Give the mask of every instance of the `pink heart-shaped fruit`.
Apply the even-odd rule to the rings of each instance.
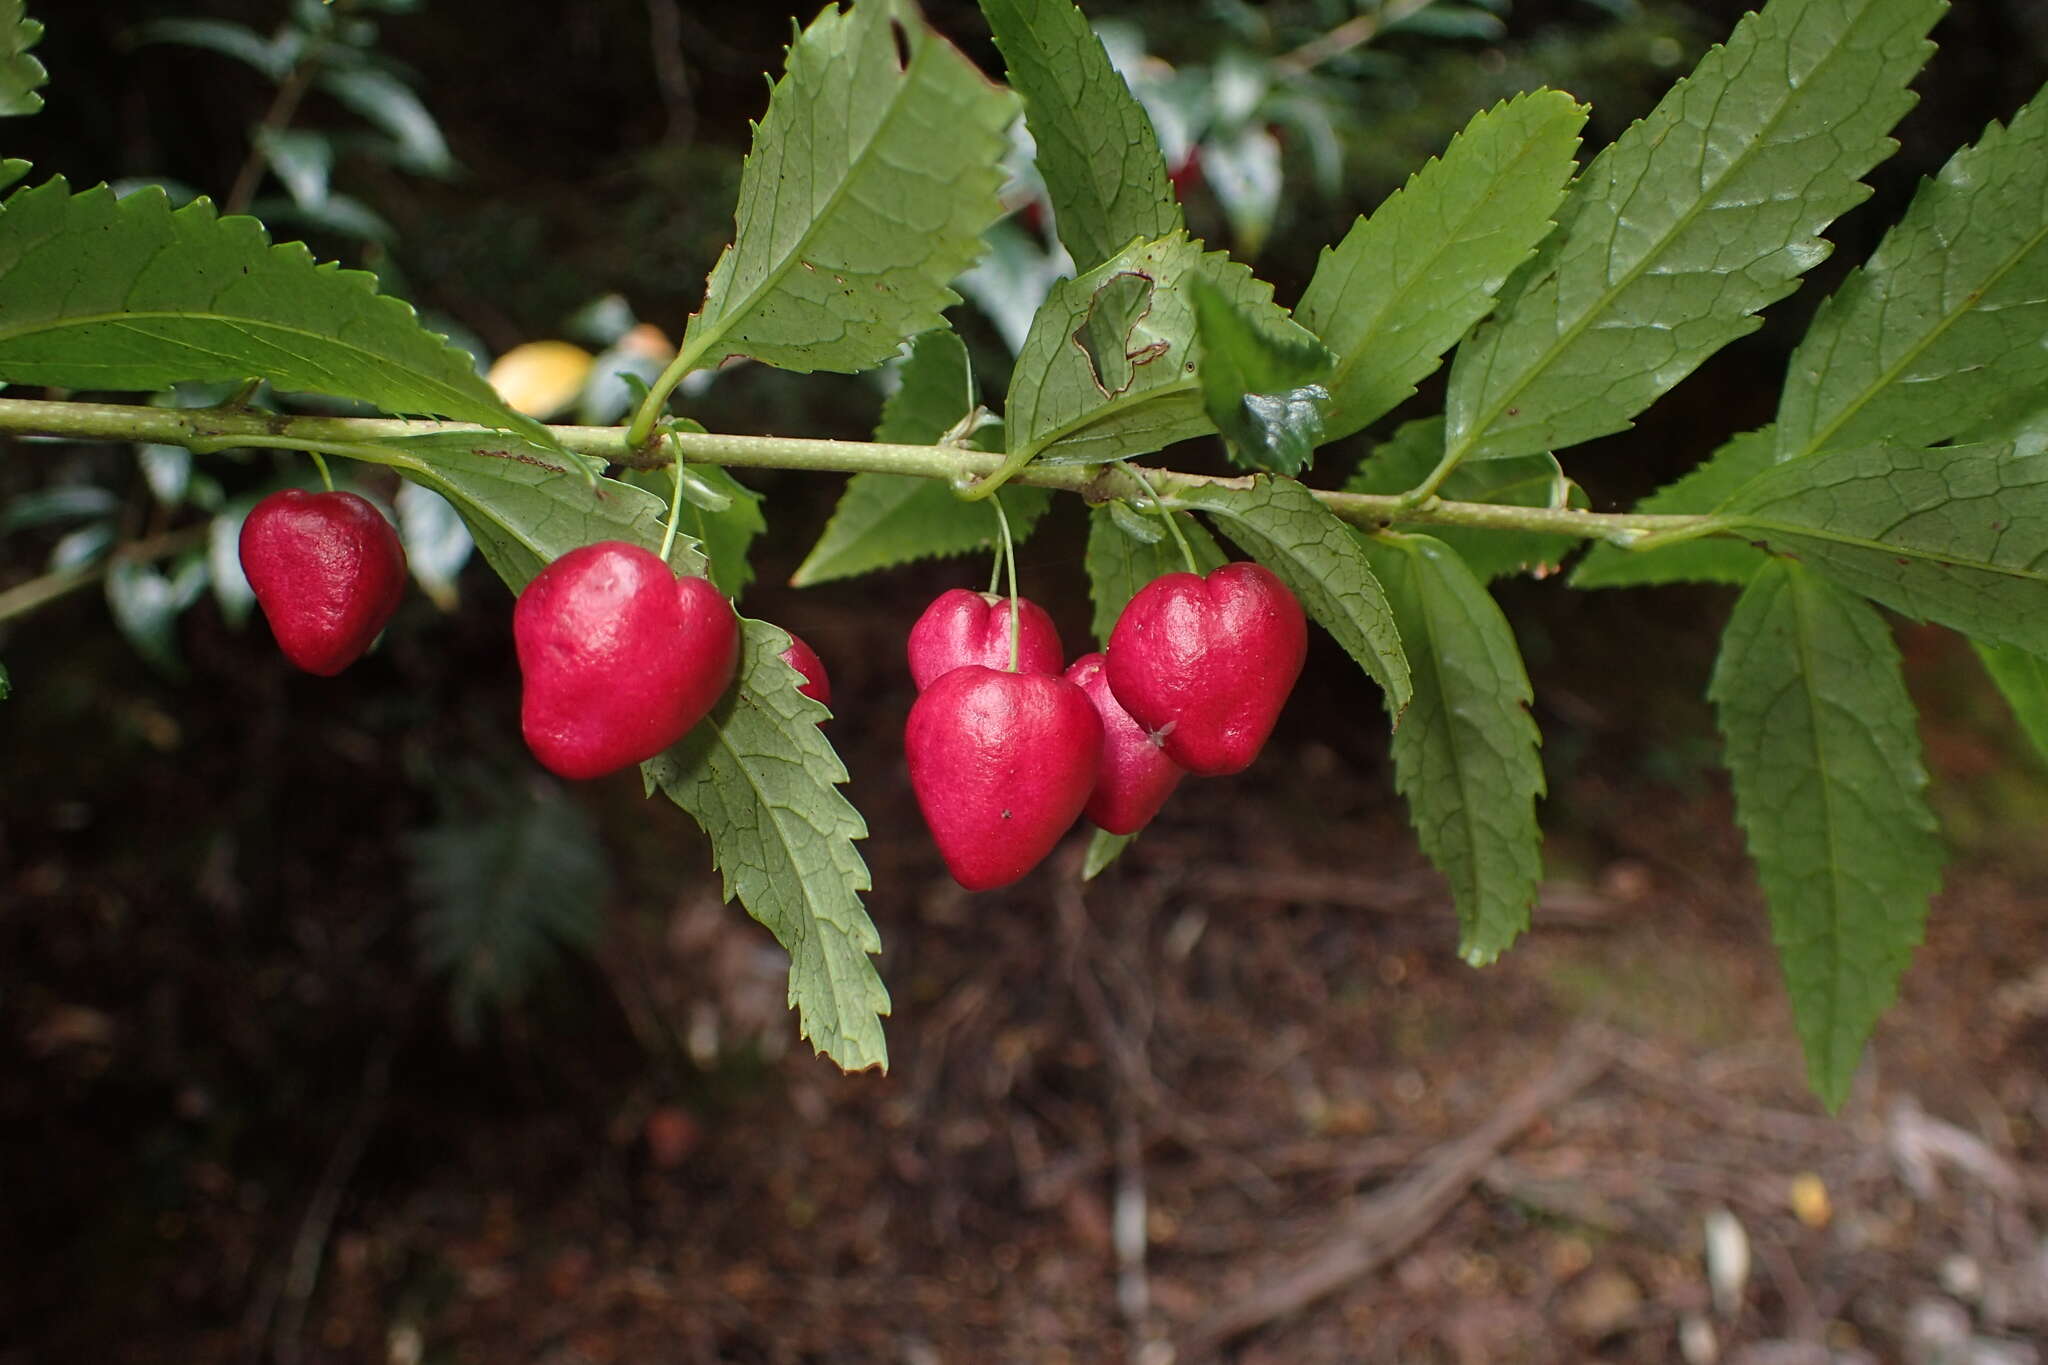
[[[792,632],[789,636],[789,646],[778,656],[797,671],[803,679],[796,690],[803,695],[829,706],[831,697],[830,680],[822,660],[806,642]]]
[[[924,610],[908,636],[907,654],[914,683],[921,690],[954,668],[977,664],[996,670],[1008,670],[1011,662],[1010,598],[958,588],[943,593]],[[1059,674],[1064,656],[1057,629],[1045,611],[1027,599],[1019,598],[1016,669],[1021,672]]]
[[[1103,729],[1094,707],[1082,689],[1057,674],[1009,672],[972,664],[948,671],[921,694],[911,709],[904,736],[911,781],[928,826],[951,874],[970,891],[988,890],[1018,880],[1044,859],[1079,815],[1095,785]]]
[[[571,550],[540,572],[521,593],[514,611],[514,638],[523,681],[522,726],[527,743],[541,763],[560,776],[575,779],[595,778],[652,757],[676,742],[709,711],[732,682],[739,654],[739,627],[731,605],[706,578],[677,576],[656,554],[635,545],[609,540]]]
[[[394,528],[372,504],[354,493],[290,490],[269,494],[249,512],[240,533],[239,552],[243,571],[283,653],[301,670],[332,677],[364,654],[388,622],[403,598],[407,573],[407,558]]]
[[[1096,785],[1084,809],[1088,819],[1108,833],[1132,835],[1151,821],[1186,772],[1165,754],[1158,741],[1123,710],[1109,689],[1102,653],[1092,653],[1075,660],[1064,676],[1082,689],[1096,709],[1103,725],[1103,746]]]
[[[1305,615],[1291,591],[1273,573],[1252,562],[1222,565],[1203,578],[1185,572],[1163,575],[1138,592],[1122,612],[1108,642],[1105,671],[1113,696],[1138,724],[1158,737],[1168,758],[1203,777],[1225,775],[1247,768],[1262,748],[1304,664],[1307,640]]]

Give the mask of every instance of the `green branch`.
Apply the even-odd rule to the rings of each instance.
[[[208,452],[238,445],[318,451],[408,469],[423,465],[419,452],[378,443],[441,433],[475,433],[482,450],[519,439],[506,433],[466,423],[399,419],[293,416],[217,408],[187,409],[0,398],[0,432],[90,441],[148,442]],[[622,427],[557,426],[549,429],[562,448],[624,466],[667,466],[675,449],[688,461],[734,467],[893,474],[941,480],[958,487],[996,472],[1004,456],[957,447],[678,432],[663,449],[638,448]],[[1407,507],[1401,497],[1314,490],[1314,496],[1338,516],[1355,525],[1458,526],[1549,533],[1634,547],[1652,538],[1658,543],[1715,533],[1722,523],[1709,516],[1594,513],[1566,508],[1537,508],[1431,499]],[[1220,477],[1160,469],[1138,471],[1118,465],[1031,465],[1016,473],[1017,482],[1077,493],[1092,503],[1123,500],[1169,506],[1187,506],[1180,496],[1201,488],[1250,488],[1250,477]]]
[[[88,565],[55,571],[16,585],[0,593],[0,622],[30,613],[74,591],[93,585],[104,579],[115,563],[148,563],[181,553],[204,542],[208,529],[201,525],[118,546],[111,553]]]

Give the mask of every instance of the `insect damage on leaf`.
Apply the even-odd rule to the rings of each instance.
[[[1088,359],[1096,385],[1106,398],[1118,397],[1130,388],[1139,367],[1155,362],[1171,348],[1163,337],[1136,345],[1138,328],[1151,311],[1155,286],[1152,278],[1136,271],[1116,274],[1097,290],[1083,323],[1073,334],[1074,343]]]

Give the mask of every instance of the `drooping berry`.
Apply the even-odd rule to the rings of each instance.
[[[1096,784],[1083,813],[1107,833],[1132,835],[1151,821],[1186,772],[1167,756],[1156,739],[1126,713],[1109,690],[1102,653],[1091,653],[1073,662],[1064,675],[1082,689],[1096,709],[1103,725],[1103,746]]]
[[[1095,708],[1079,687],[1057,674],[1008,672],[973,664],[948,671],[921,694],[911,710],[904,736],[911,783],[948,871],[968,891],[991,890],[1022,878],[1051,851],[1082,811],[1095,784],[1103,731]]]
[[[829,706],[831,697],[830,680],[823,661],[807,643],[792,632],[789,646],[780,653],[779,657],[794,668],[803,678],[797,689],[802,695]]]
[[[679,577],[658,555],[626,542],[610,541],[580,547],[561,556],[534,578],[520,595],[514,614],[514,638],[523,681],[522,728],[529,746],[545,767],[568,779],[594,778],[655,756],[676,742],[710,710],[733,680],[739,653],[739,624],[727,599],[704,577]]]
[[[1164,575],[1137,592],[1119,618],[1106,649],[1105,670],[1113,696],[1139,725],[1158,737],[1168,757],[1197,775],[1216,776],[1239,772],[1257,757],[1300,674],[1306,655],[1306,617],[1293,594],[1273,573],[1252,562],[1220,566],[1205,577],[1183,572]]]
[[[920,690],[953,669],[974,663],[996,670],[1008,670],[1011,661],[1010,598],[958,588],[943,593],[924,610],[908,636],[907,654],[914,683]],[[1026,599],[1019,598],[1016,668],[1019,672],[1059,674],[1064,657],[1056,626],[1042,608]]]
[[[354,493],[289,489],[266,496],[245,518],[238,545],[243,571],[283,653],[300,669],[322,676],[334,676],[365,653],[394,614],[403,597],[407,574],[406,556],[394,527],[370,502]]]

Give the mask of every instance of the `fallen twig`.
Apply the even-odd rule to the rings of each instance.
[[[284,1275],[257,1299],[245,1328],[245,1343],[250,1358],[260,1358],[264,1350],[277,1365],[296,1365],[302,1357],[304,1323],[316,1289],[337,1214],[363,1154],[383,1115],[394,1060],[411,1026],[416,991],[410,991],[368,1057],[354,1107],[325,1164],[301,1220]]]
[[[1298,1310],[1374,1270],[1421,1238],[1453,1207],[1504,1146],[1541,1115],[1587,1086],[1611,1065],[1613,1051],[1586,1025],[1568,1034],[1551,1069],[1507,1098],[1484,1123],[1463,1137],[1438,1147],[1409,1177],[1371,1197],[1347,1215],[1340,1230],[1297,1263],[1197,1324],[1181,1343],[1179,1359],[1200,1358],[1235,1337]]]
[[[1366,878],[1353,874],[1215,865],[1190,870],[1184,883],[1210,896],[1253,898],[1339,906],[1386,914],[1424,914],[1453,919],[1456,913],[1440,878],[1430,872]],[[1537,922],[1566,927],[1607,927],[1615,921],[1618,909],[1614,900],[1582,885],[1549,881],[1541,886],[1533,914]]]
[[[1118,1266],[1116,1296],[1134,1358],[1151,1334],[1151,1297],[1147,1266],[1147,1196],[1141,1102],[1155,1103],[1162,1089],[1147,1058],[1147,1041],[1153,1010],[1148,1000],[1125,1000],[1126,1013],[1139,1014],[1143,1021],[1134,1027],[1120,1017],[1094,971],[1099,955],[1083,951],[1092,927],[1081,891],[1082,883],[1077,865],[1062,877],[1059,903],[1065,971],[1100,1046],[1111,1077],[1110,1111],[1116,1173],[1111,1236]]]

